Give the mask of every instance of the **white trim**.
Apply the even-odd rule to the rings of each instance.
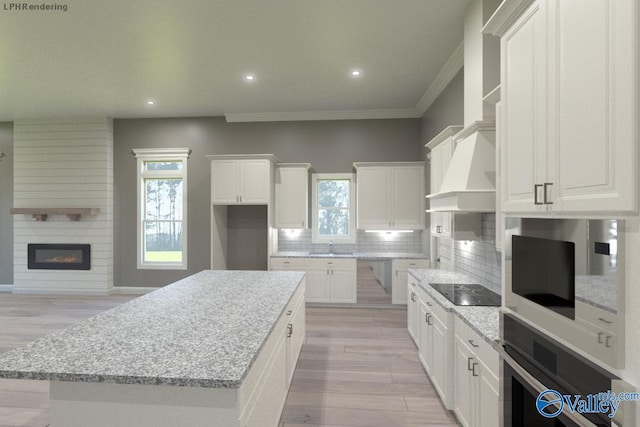
[[[14,285],[6,284],[0,284],[0,293],[12,293],[14,289]]]
[[[417,117],[422,117],[428,109],[454,78],[463,67],[464,63],[464,42],[461,42],[451,55],[420,100],[415,108],[418,114]]]
[[[99,296],[105,296],[110,294],[110,290],[81,289],[53,288],[39,288],[19,287],[21,288],[14,287],[13,292],[14,294],[53,295],[76,295]]]
[[[493,14],[487,21],[481,31],[484,34],[490,34],[494,36],[501,37],[522,14],[529,7],[533,0],[504,0],[498,7]]]
[[[334,120],[356,120],[379,119],[394,119],[417,118],[421,117],[421,113],[414,108],[409,108],[405,109],[387,109],[371,110],[317,111],[285,112],[230,113],[225,113],[226,122],[256,122],[279,121],[311,121]]]
[[[349,173],[313,173],[312,178],[312,243],[324,243],[349,244],[356,243],[356,179],[355,174]],[[318,218],[317,195],[317,180],[330,180],[332,179],[339,180],[350,180],[349,191],[349,235],[345,237],[331,237],[319,236],[317,226]]]
[[[190,148],[161,148],[155,149],[132,149],[132,152],[135,156],[137,160],[137,179],[136,183],[137,191],[137,239],[136,243],[137,249],[137,268],[141,270],[187,270],[188,262],[188,230],[187,223],[188,215],[187,208],[188,180],[187,161],[191,153]],[[183,217],[181,222],[182,228],[182,263],[174,263],[143,262],[143,211],[144,178],[181,178],[183,187],[182,204],[182,209]],[[168,161],[170,160],[181,161],[183,165],[182,171],[148,171],[144,170],[144,163],[156,161]]]
[[[151,287],[129,286],[114,286],[111,290],[110,294],[119,295],[137,295],[137,294],[141,295],[149,293],[162,288],[160,287]]]

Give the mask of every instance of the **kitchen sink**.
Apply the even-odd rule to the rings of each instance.
[[[354,254],[351,252],[340,252],[336,253],[324,252],[310,252],[309,254],[310,256],[319,257],[353,257]]]

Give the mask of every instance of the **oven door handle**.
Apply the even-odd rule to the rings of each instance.
[[[506,352],[502,346],[498,346],[498,352],[501,358],[505,362],[530,386],[538,393],[540,393],[548,389],[548,387],[541,383],[534,377]],[[590,422],[585,418],[579,414],[566,409],[562,411],[562,415],[568,418],[579,426],[594,426],[594,424]]]

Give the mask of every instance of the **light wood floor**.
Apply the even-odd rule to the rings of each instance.
[[[406,330],[406,311],[401,309],[353,308],[307,308],[307,336],[281,420],[282,427],[319,426],[345,427],[350,426],[446,426],[457,425],[453,415],[444,409],[417,358],[417,352]],[[0,351],[9,350],[129,300],[132,296],[86,297],[52,296],[27,296],[0,293]],[[0,380],[0,427],[44,427],[48,425],[48,408],[49,404],[48,381]]]
[[[392,300],[391,294],[386,292],[384,288],[376,279],[368,262],[364,261],[357,261],[357,304],[371,304],[386,305],[391,304]]]

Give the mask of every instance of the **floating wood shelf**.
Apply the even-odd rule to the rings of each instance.
[[[87,215],[94,216],[99,214],[100,210],[99,208],[10,208],[10,214],[22,214],[31,215],[38,221],[46,221],[49,215],[66,215],[70,221],[79,221],[83,215]]]

